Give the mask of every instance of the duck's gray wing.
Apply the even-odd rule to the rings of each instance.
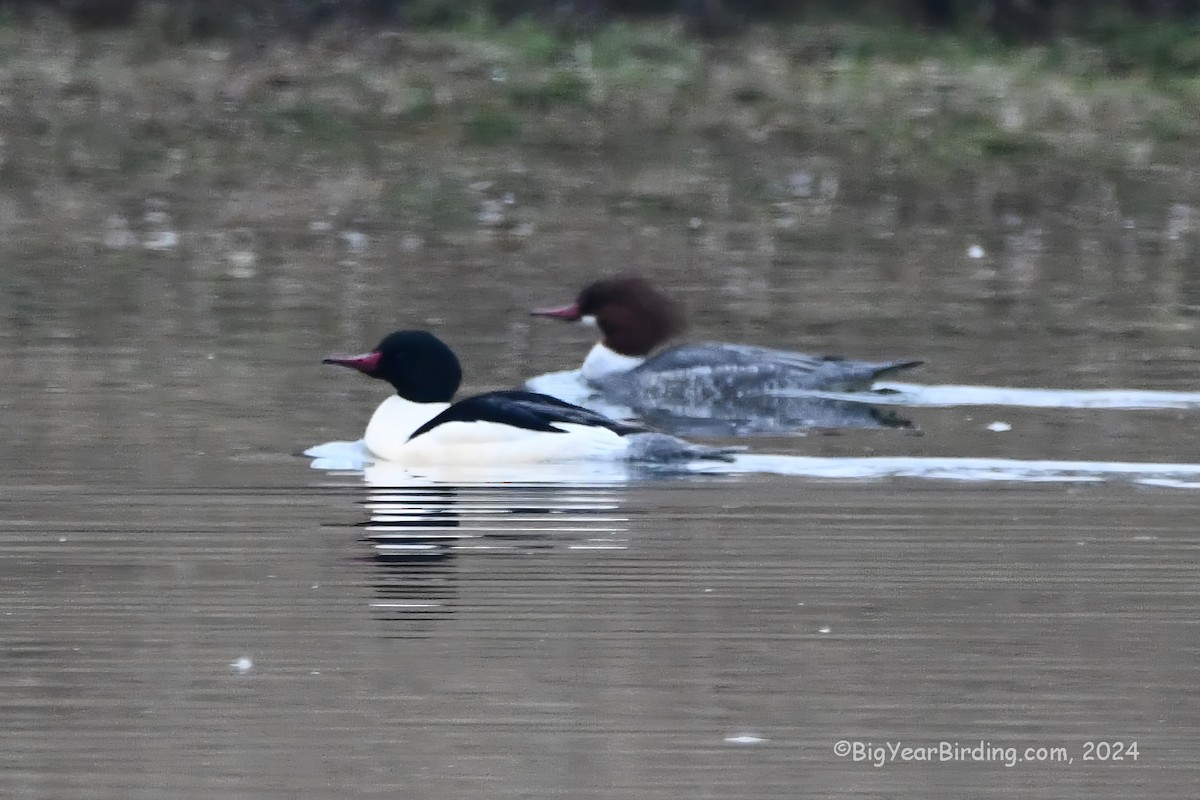
[[[653,382],[668,383],[695,381],[711,382],[722,391],[772,391],[792,389],[838,391],[852,391],[868,389],[873,381],[887,373],[920,365],[921,361],[905,360],[885,362],[856,361],[834,356],[818,355],[747,345],[719,343],[698,343],[672,348],[648,360],[626,374],[629,385],[644,387]]]

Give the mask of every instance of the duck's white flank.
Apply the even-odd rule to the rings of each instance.
[[[529,463],[595,459],[621,458],[631,445],[626,439],[606,428],[568,423],[553,423],[562,433],[534,431],[494,422],[478,421],[444,423],[410,441],[411,434],[450,405],[445,403],[415,403],[393,395],[382,403],[371,418],[363,441],[374,456],[394,463],[413,466],[495,463]]]
[[[620,459],[630,445],[626,439],[606,428],[568,423],[552,423],[561,433],[534,431],[493,422],[472,421],[446,423],[406,443],[398,452],[395,460],[412,465],[446,464],[507,463],[511,464],[565,461],[580,459]]]
[[[645,361],[645,357],[638,357],[622,355],[605,346],[603,342],[599,342],[592,347],[584,361],[580,371],[585,381],[595,381],[613,374],[619,374],[634,369]]]

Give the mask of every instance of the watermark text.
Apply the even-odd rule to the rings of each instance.
[[[999,745],[986,740],[963,742],[942,741],[931,743],[910,743],[902,741],[875,742],[852,740],[840,740],[834,744],[834,755],[880,768],[890,764],[917,762],[945,763],[964,762],[995,763],[1011,768],[1024,763],[1056,763],[1070,765],[1076,762],[1137,762],[1139,755],[1137,741],[1085,741],[1074,747],[1047,745],[1031,745],[1027,746]]]

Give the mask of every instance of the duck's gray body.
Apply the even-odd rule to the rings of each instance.
[[[827,398],[805,392],[868,392],[878,377],[918,365],[920,361],[862,362],[735,344],[699,343],[672,348],[631,369],[590,377],[586,382],[604,404],[627,406],[636,417],[659,429],[682,435],[736,436],[781,434],[814,429],[911,428],[910,421],[871,405],[867,394],[860,400]]]
[[[788,392],[807,391],[852,392],[869,390],[881,376],[922,364],[918,359],[883,362],[863,362],[827,356],[817,356],[756,346],[721,343],[696,343],[671,348],[627,371],[589,378],[589,383],[615,401],[626,402],[636,399],[640,405],[658,400],[709,402],[785,396]]]

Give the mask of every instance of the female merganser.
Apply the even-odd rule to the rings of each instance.
[[[731,460],[732,449],[700,446],[635,425],[622,423],[546,395],[518,390],[489,392],[451,403],[461,381],[461,365],[450,347],[426,331],[407,330],[390,333],[371,351],[360,355],[326,358],[323,363],[347,366],[391,384],[397,392],[378,407],[367,426],[363,443],[376,457],[407,465],[551,462],[583,458],[606,458],[645,462],[684,461],[700,459]]]
[[[822,391],[849,392],[870,389],[874,381],[886,374],[920,365],[920,360],[861,362],[830,356],[817,356],[755,346],[723,343],[681,344],[649,358],[651,351],[684,328],[683,316],[676,304],[664,292],[642,277],[621,276],[598,281],[584,288],[573,303],[560,307],[533,310],[531,315],[595,323],[603,336],[588,354],[581,368],[582,379],[602,392],[606,398],[642,406],[684,395],[692,402],[725,401],[784,395],[790,391]]]

